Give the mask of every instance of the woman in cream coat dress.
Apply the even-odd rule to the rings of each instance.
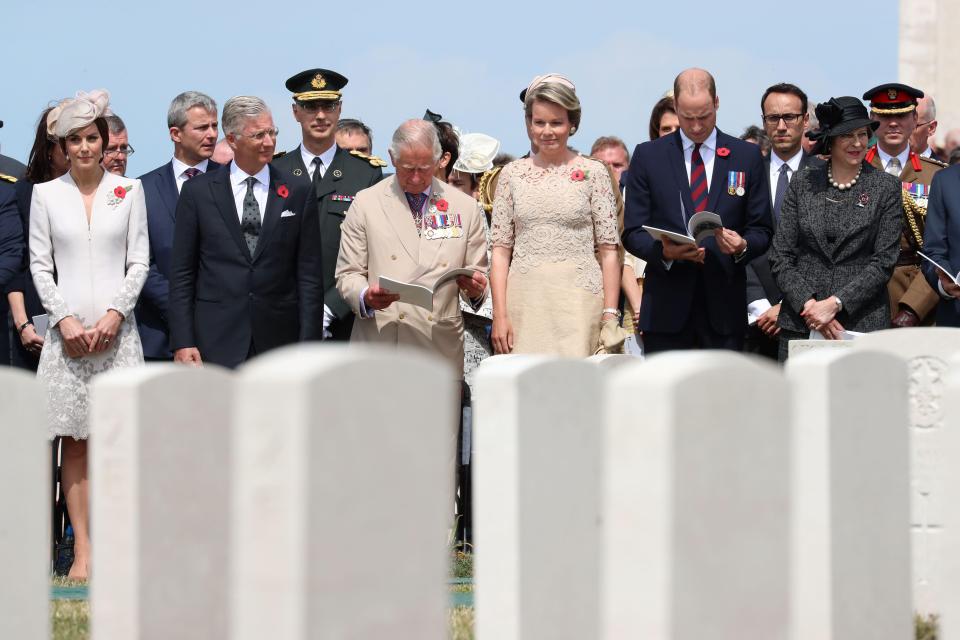
[[[89,554],[87,507],[86,439],[88,435],[88,384],[96,374],[118,368],[139,366],[143,361],[142,349],[132,312],[148,272],[149,249],[144,198],[139,181],[109,174],[99,167],[108,130],[103,116],[108,98],[106,92],[81,95],[62,109],[53,133],[70,159],[71,171],[57,179],[34,186],[30,219],[30,268],[37,291],[48,316],[47,338],[42,348],[37,377],[48,386],[49,437],[64,436],[62,479],[75,536],[75,559],[70,578],[86,579]]]

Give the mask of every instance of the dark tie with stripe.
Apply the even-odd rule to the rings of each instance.
[[[789,184],[789,167],[786,163],[780,166],[776,187],[773,210],[775,223],[779,221],[780,213],[785,193]]]
[[[708,193],[705,166],[699,151],[702,143],[695,143],[692,153],[691,160],[690,189],[695,212],[705,211],[707,205],[707,197]]]
[[[194,167],[190,167],[185,169],[183,173],[187,178],[188,181],[193,178],[202,173],[202,171]]]
[[[261,228],[261,217],[259,205],[254,194],[254,186],[257,182],[256,178],[251,176],[246,179],[247,186],[247,190],[242,203],[242,214],[241,227],[251,258],[254,256]]]
[[[413,194],[405,192],[405,195],[411,210],[418,234],[418,236],[421,232],[423,217],[423,206],[427,198],[427,195],[423,193]]]

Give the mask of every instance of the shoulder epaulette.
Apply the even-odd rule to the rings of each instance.
[[[281,151],[279,152],[278,152],[273,155],[273,159],[275,159],[279,158],[283,156],[288,152],[284,151]]]
[[[7,182],[14,183],[18,182],[16,177],[4,174],[0,174],[0,180],[6,181]]]
[[[378,167],[383,167],[388,166],[386,162],[380,158],[374,155],[369,155],[356,150],[350,150],[350,154],[367,161],[373,166]]]
[[[930,157],[924,156],[919,156],[921,161],[921,162],[925,161],[936,166],[941,168],[945,168],[949,166],[948,164],[939,160]]]

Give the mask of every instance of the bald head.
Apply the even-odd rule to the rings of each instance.
[[[707,92],[711,99],[716,99],[716,86],[715,81],[712,75],[704,69],[696,68],[691,68],[681,72],[675,79],[673,92],[675,101],[683,94],[694,95],[703,92]]]

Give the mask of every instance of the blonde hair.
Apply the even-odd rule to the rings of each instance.
[[[546,82],[537,86],[526,94],[524,104],[525,116],[527,120],[532,119],[532,111],[534,102],[538,100],[555,104],[566,110],[573,129],[571,136],[580,124],[582,111],[580,102],[574,90],[562,84],[551,82]]]

